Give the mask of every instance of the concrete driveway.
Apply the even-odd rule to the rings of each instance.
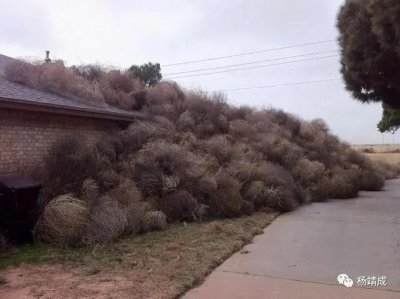
[[[190,291],[183,298],[187,299],[208,298],[228,299],[243,298],[358,298],[400,298],[400,179],[388,181],[383,192],[361,192],[359,198],[344,200],[334,200],[304,206],[293,212],[282,215],[264,230],[264,234],[256,237],[253,243],[231,257],[212,273],[201,286]],[[374,284],[380,276],[382,282],[385,275],[387,286],[358,286],[358,276],[376,277],[368,280]],[[338,274],[347,274],[354,284],[352,288],[337,283]]]

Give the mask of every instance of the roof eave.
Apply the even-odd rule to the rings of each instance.
[[[75,107],[70,107],[61,105],[42,103],[29,102],[16,99],[6,98],[0,97],[0,108],[13,109],[17,110],[32,111],[50,113],[82,117],[86,117],[119,121],[128,122],[134,121],[136,119],[145,119],[149,116],[137,112],[133,114],[128,112],[126,114],[122,112],[120,113],[115,113],[106,111],[102,111],[86,109]]]

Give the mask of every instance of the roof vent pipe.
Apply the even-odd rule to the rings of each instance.
[[[49,58],[50,53],[51,52],[47,50],[46,52],[46,56],[45,61],[47,63],[51,61],[50,56]]]

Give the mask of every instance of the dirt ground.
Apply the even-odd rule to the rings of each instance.
[[[50,299],[57,298],[129,298],[125,296],[130,290],[132,284],[128,277],[136,277],[139,275],[133,271],[124,272],[123,275],[117,271],[113,271],[101,272],[96,274],[88,275],[87,270],[83,268],[77,268],[69,269],[61,265],[49,265],[41,266],[24,265],[7,269],[2,275],[6,278],[7,283],[0,288],[1,299],[14,299],[37,298]],[[143,279],[142,283],[149,289],[156,291],[149,296],[149,294],[141,294],[146,298],[165,298],[169,294],[168,285],[164,285],[161,289],[160,285],[156,286],[154,281]],[[140,297],[140,294],[135,294],[135,297]]]
[[[60,298],[66,299],[79,298],[94,298],[98,299],[115,298],[149,298],[153,299],[166,298],[176,298],[204,280],[205,276],[232,254],[250,242],[255,235],[262,233],[262,229],[274,220],[277,214],[268,212],[234,219],[219,220],[201,223],[177,224],[166,230],[123,239],[110,244],[94,247],[89,250],[76,248],[68,250],[36,245],[19,249],[7,256],[0,256],[0,299],[16,299],[39,298],[47,299]]]

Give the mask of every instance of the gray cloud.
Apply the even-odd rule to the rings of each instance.
[[[2,3],[0,13],[0,34],[2,38],[2,43],[17,44],[22,47],[25,47],[29,49],[42,47],[46,47],[46,45],[52,39],[50,25],[46,15],[44,14],[41,6],[33,1],[4,1],[7,3]]]

